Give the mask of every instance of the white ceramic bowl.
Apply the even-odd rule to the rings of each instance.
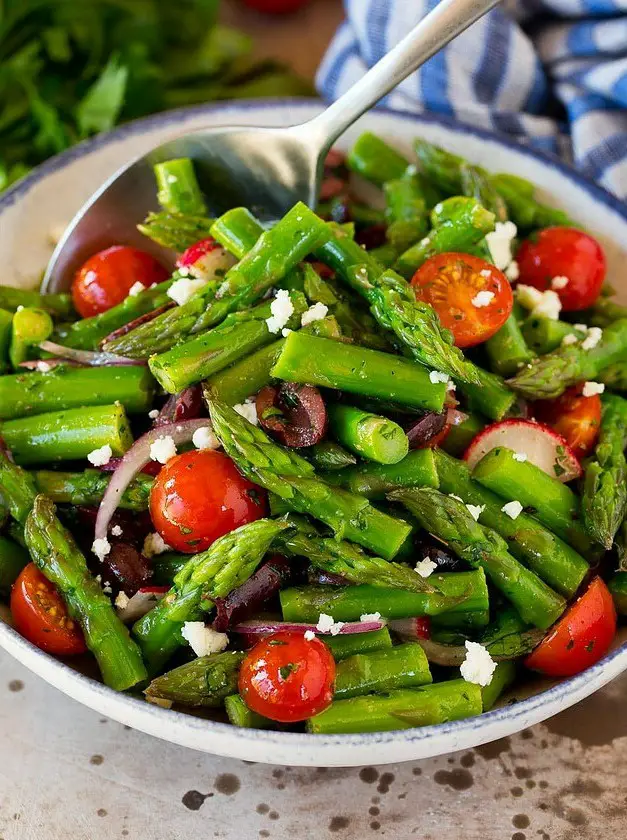
[[[8,611],[0,607],[0,645],[23,664],[63,692],[104,715],[165,740],[206,752],[260,762],[307,766],[348,766],[413,760],[468,748],[511,734],[554,715],[596,691],[627,668],[627,645],[620,642],[602,661],[576,677],[551,685],[535,682],[516,692],[517,700],[481,716],[442,725],[393,732],[327,736],[247,730],[181,712],[161,709],[138,698],[116,693],[80,671],[40,651],[8,626]],[[3,266],[2,283],[34,287],[51,252],[53,239],[90,195],[112,173],[132,158],[182,131],[223,124],[288,125],[307,120],[320,110],[312,101],[274,101],[210,106],[168,113],[129,124],[111,133],[87,142],[47,162],[0,198],[0,252]],[[437,117],[414,117],[386,111],[368,113],[338,144],[345,149],[366,128],[385,136],[391,143],[410,151],[412,138],[419,134],[492,170],[510,172],[529,178],[607,245],[611,280],[617,284],[627,256],[627,207],[562,164],[505,139]]]

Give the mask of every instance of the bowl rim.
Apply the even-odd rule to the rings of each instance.
[[[242,729],[227,723],[200,718],[182,711],[161,708],[135,696],[117,692],[35,647],[7,624],[0,620],[0,646],[32,671],[66,694],[103,713],[126,721],[131,710],[135,726],[161,738],[189,746],[194,735],[204,734],[206,741],[213,733],[223,741],[222,735],[243,745],[250,742],[300,753],[303,748],[312,748],[318,753],[337,747],[414,745],[442,738],[450,742],[444,750],[460,748],[456,744],[473,733],[473,744],[510,734],[565,709],[599,689],[627,668],[627,641],[607,654],[601,660],[580,674],[566,679],[530,697],[471,718],[417,728],[385,732],[327,735]],[[278,109],[311,110],[324,104],[318,99],[290,98],[260,100],[240,100],[174,109],[127,123],[110,132],[89,139],[44,162],[0,196],[0,215],[22,198],[39,182],[75,161],[115,142],[161,127],[223,112],[274,111]],[[412,113],[379,107],[375,112],[418,125],[438,125],[457,134],[465,134],[491,141],[557,170],[566,178],[619,215],[627,226],[627,204],[555,157],[520,143],[510,136],[461,123],[445,115]],[[222,746],[215,752],[225,755],[243,755],[242,750],[231,751]],[[198,744],[197,749],[211,751],[212,744]],[[373,756],[378,763],[399,759]],[[312,763],[322,763],[324,755],[318,755]]]

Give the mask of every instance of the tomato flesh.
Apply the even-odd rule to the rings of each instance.
[[[536,288],[541,291],[554,288],[560,298],[564,311],[577,311],[590,307],[599,296],[606,274],[606,258],[602,248],[598,241],[589,235],[573,228],[553,227],[540,231],[531,238],[523,242],[517,254],[517,260],[520,274],[519,282]],[[552,285],[554,278],[567,278],[568,282],[563,287],[559,287],[562,281]]]
[[[335,662],[328,647],[317,638],[306,640],[302,632],[281,631],[259,641],[247,655],[240,670],[239,681],[240,694],[249,708],[267,718],[286,723],[292,723],[308,719],[324,710],[332,701],[335,672]]]
[[[582,395],[582,385],[577,385],[570,388],[556,400],[537,401],[533,406],[533,413],[535,418],[551,427],[565,438],[577,457],[581,458],[589,454],[593,449],[597,439],[600,427],[602,406],[600,397],[596,395],[587,398]]]
[[[452,332],[456,346],[462,348],[470,347],[484,342],[496,333],[508,319],[513,307],[513,294],[508,280],[500,270],[478,257],[466,254],[450,252],[436,255],[427,260],[417,271],[411,281],[418,299],[431,305],[437,313],[443,326]]]
[[[220,537],[236,528],[260,518],[266,514],[267,504],[265,491],[247,480],[240,474],[232,460],[220,452],[209,450],[195,450],[178,455],[169,460],[156,477],[150,496],[150,511],[153,523],[165,542],[178,551],[192,553],[204,550]]]
[[[529,668],[551,677],[563,677],[572,676],[586,669],[603,657],[608,650],[615,636],[617,619],[616,612],[611,593],[601,578],[595,577],[581,597],[577,599],[564,615],[548,633],[540,644],[525,661],[525,665]]]
[[[77,272],[73,280],[72,291],[74,306],[81,316],[85,318],[99,314],[122,302],[128,295],[134,284],[138,282],[146,287],[165,281],[168,277],[168,273],[159,262],[146,252],[127,246],[113,246],[90,257]]]
[[[30,563],[21,572],[12,589],[10,607],[14,624],[19,633],[42,650],[55,655],[71,655],[83,653],[87,650],[80,626],[68,614],[65,603],[55,587],[37,568],[34,564]]]

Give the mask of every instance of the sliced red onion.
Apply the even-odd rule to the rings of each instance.
[[[315,624],[272,621],[251,620],[239,623],[232,628],[234,632],[246,636],[253,636],[262,637],[283,631],[290,632],[313,632],[317,635],[333,635],[328,631],[320,631]],[[386,620],[377,620],[358,622],[345,622],[338,633],[344,635],[378,631],[386,625]]]
[[[183,421],[179,423],[161,426],[160,428],[151,430],[138,439],[123,457],[118,467],[113,473],[98,510],[95,531],[95,539],[106,539],[109,524],[113,515],[124,492],[132,480],[150,460],[150,449],[152,444],[161,437],[171,437],[176,445],[191,441],[193,434],[197,429],[209,426],[211,421],[207,418]]]
[[[430,621],[428,617],[415,617],[389,621],[389,629],[404,638],[415,640],[421,640],[428,639],[430,635]]]
[[[79,366],[77,362],[61,358],[50,358],[43,360],[27,360],[19,363],[18,367],[29,370],[47,372],[60,365]]]
[[[46,352],[52,353],[57,357],[70,360],[86,366],[143,366],[147,365],[147,360],[137,359],[133,359],[115,354],[99,351],[89,351],[66,347],[51,341],[46,340],[39,343],[38,347]]]
[[[155,605],[164,597],[168,590],[168,586],[153,586],[143,588],[137,591],[128,601],[124,606],[119,606],[116,602],[116,610],[119,618],[126,624],[134,623],[152,610]]]
[[[161,306],[130,321],[109,334],[100,342],[100,346],[104,346],[109,342],[114,340],[127,334],[136,328],[155,319],[156,317],[173,308],[176,304],[172,301]]]

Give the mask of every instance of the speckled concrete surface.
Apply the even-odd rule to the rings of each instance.
[[[602,835],[620,840],[627,837],[627,722],[626,707],[627,675],[588,700],[548,722],[515,736],[471,751],[413,763],[356,769],[305,769],[256,765],[208,756],[164,743],[108,720],[65,697],[0,652],[0,840],[110,840],[123,837],[132,840],[314,840],[415,840],[595,840]]]

